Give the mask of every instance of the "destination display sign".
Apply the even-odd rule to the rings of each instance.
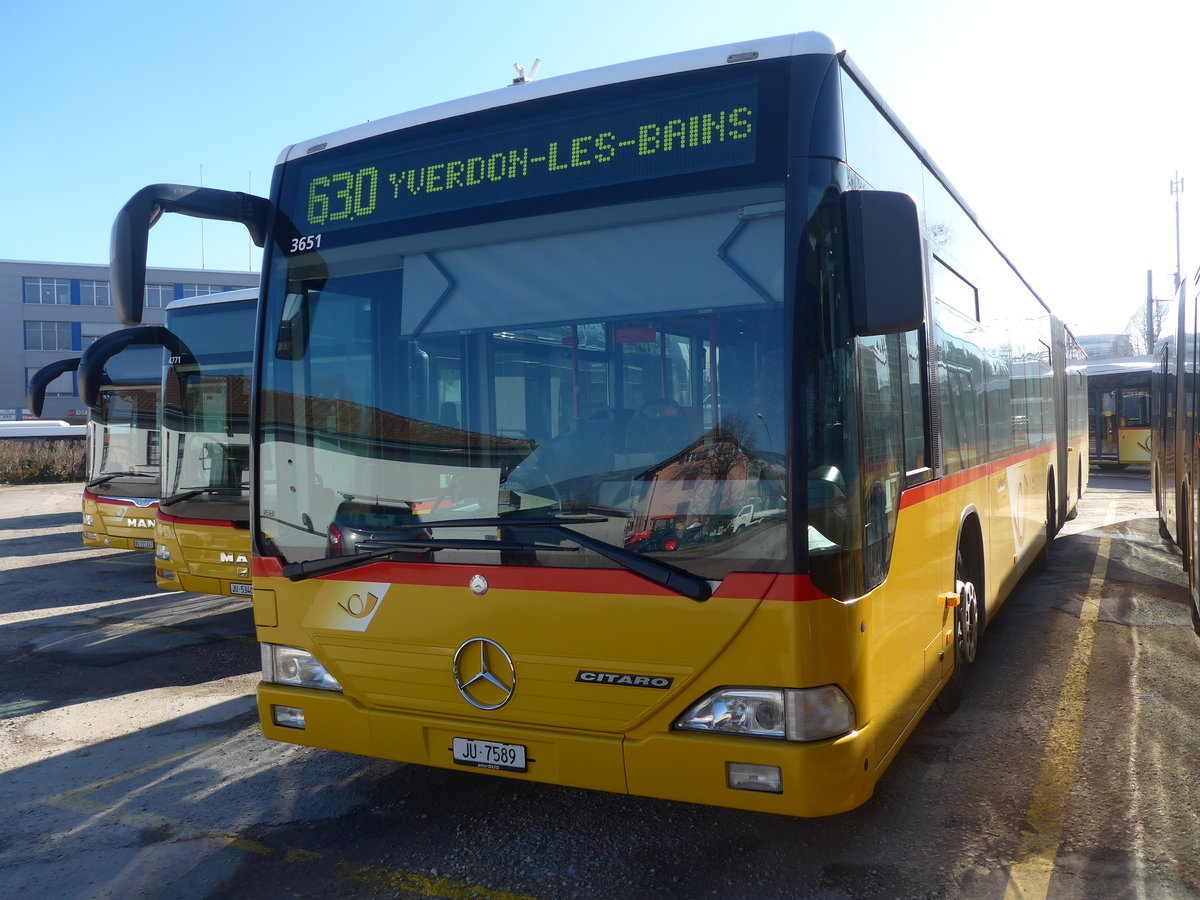
[[[758,99],[757,79],[749,78],[715,87],[686,89],[525,118],[520,105],[510,107],[515,120],[498,127],[480,128],[433,140],[409,141],[400,132],[394,144],[372,141],[373,150],[343,155],[323,164],[319,157],[302,166],[290,207],[293,221],[306,235],[572,191],[620,185],[637,181],[755,163]],[[297,250],[317,249],[319,238],[300,241]]]

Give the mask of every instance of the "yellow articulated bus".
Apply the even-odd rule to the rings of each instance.
[[[283,151],[269,197],[156,184],[131,197],[114,225],[114,296],[133,319],[149,226],[164,210],[242,222],[265,247],[252,420],[254,614],[264,662],[257,703],[267,738],[461,771],[792,815],[823,816],[861,805],[926,710],[955,706],[984,628],[1075,506],[1086,481],[1086,381],[1075,341],[980,228],[974,215],[842,51],[826,36],[808,33],[691,52],[517,85],[298,143]]]
[[[89,401],[85,482],[82,495],[82,536],[84,546],[154,551],[155,514],[159,498],[159,439],[157,419],[161,365],[158,351],[133,347],[121,354],[113,356],[94,369],[94,391]],[[41,414],[47,385],[66,373],[77,371],[93,349],[91,345],[80,358],[63,359],[41,369],[30,378],[27,401],[35,416]]]
[[[1179,545],[1184,570],[1188,579],[1193,629],[1200,636],[1200,385],[1197,381],[1200,370],[1200,268],[1192,275],[1189,294],[1189,281],[1180,264],[1176,274],[1175,314],[1166,320],[1166,328],[1155,349],[1151,386],[1151,435],[1150,444],[1151,482],[1161,536]]]
[[[165,325],[130,328],[106,337],[104,346],[91,355],[90,365],[103,365],[107,353],[129,352],[121,348],[134,344],[163,347],[166,352],[161,369],[161,414],[162,498],[157,507],[155,541],[157,585],[163,589],[246,596],[251,595],[249,509],[249,422],[250,374],[258,291],[246,289],[177,300],[167,306]]]

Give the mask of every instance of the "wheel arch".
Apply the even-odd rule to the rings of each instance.
[[[956,546],[956,554],[952,561],[952,571],[956,563],[957,553],[961,547],[964,559],[964,565],[968,566],[974,575],[979,604],[982,608],[980,618],[981,630],[986,624],[989,607],[986,590],[987,579],[985,545],[981,517],[977,508],[973,505],[964,509],[961,515]]]

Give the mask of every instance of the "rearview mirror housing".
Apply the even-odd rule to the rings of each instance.
[[[842,193],[848,268],[848,289],[855,333],[860,336],[878,335],[911,331],[923,324],[925,313],[925,284],[920,226],[916,204],[909,195],[895,192],[854,190]]]

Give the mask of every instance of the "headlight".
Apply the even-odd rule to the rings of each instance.
[[[298,648],[268,644],[261,644],[263,681],[333,691],[341,691],[341,686],[322,664],[309,652]]]
[[[801,741],[815,741],[854,731],[855,721],[853,706],[842,690],[834,685],[811,689],[725,688],[714,691],[697,703],[675,722],[674,728],[704,732]]]
[[[83,514],[83,525],[88,526],[92,526],[94,523],[93,515],[89,514]]]
[[[157,544],[155,553],[157,557],[165,561],[171,561],[171,554],[169,549],[163,544]]]

